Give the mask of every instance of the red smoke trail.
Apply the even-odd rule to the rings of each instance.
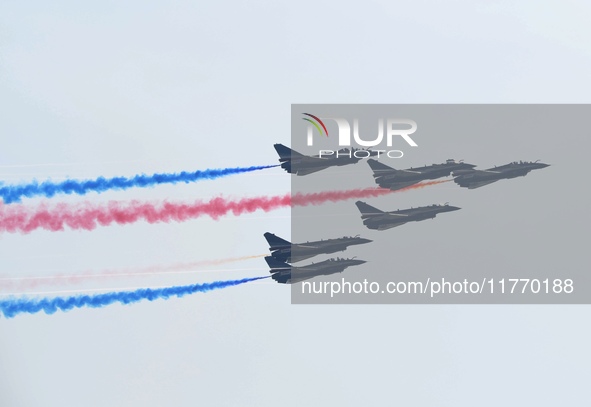
[[[283,207],[296,206],[317,205],[328,202],[375,197],[397,192],[402,192],[450,181],[446,180],[421,183],[394,191],[388,189],[376,188],[357,189],[344,191],[333,191],[305,194],[286,195],[271,197],[244,198],[234,201],[219,197],[206,202],[198,201],[189,204],[168,202],[150,203],[135,201],[124,203],[114,201],[104,204],[83,203],[79,204],[60,204],[49,206],[43,203],[36,208],[20,205],[0,205],[0,232],[14,233],[18,232],[27,233],[37,229],[44,229],[52,231],[63,231],[66,225],[71,229],[93,230],[98,226],[107,226],[113,223],[120,224],[134,223],[143,220],[149,223],[169,222],[173,221],[180,222],[206,215],[215,219],[230,213],[237,215],[253,212],[260,209],[266,212]]]
[[[206,271],[224,271],[222,270],[202,270],[203,267],[219,265],[251,259],[263,257],[268,254],[236,257],[221,259],[189,262],[166,265],[159,265],[137,268],[115,269],[105,270],[98,272],[92,272],[88,271],[76,274],[62,274],[46,276],[12,277],[0,277],[0,291],[9,291],[7,290],[20,291],[33,289],[41,286],[52,286],[70,284],[77,284],[85,281],[109,278],[132,277],[152,275],[173,274],[180,271],[187,270],[191,270],[191,272]]]

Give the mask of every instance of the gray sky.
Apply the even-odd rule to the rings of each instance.
[[[590,49],[589,6],[575,1],[480,2],[428,0],[394,4],[386,1],[353,4],[340,2],[237,2],[200,4],[196,2],[103,2],[92,5],[75,2],[0,3],[0,172],[3,183],[33,179],[119,175],[276,163],[273,142],[290,143],[290,103],[544,103],[589,102]],[[0,404],[8,406],[124,406],[133,405],[286,406],[363,405],[457,406],[540,405],[586,405],[589,361],[588,306],[290,306],[290,288],[266,281],[186,298],[149,303],[0,319]],[[36,232],[26,235],[0,235],[1,276],[35,275],[144,266],[265,253],[264,231],[290,234],[289,210],[215,220],[203,219],[177,224],[112,226],[94,231]],[[216,181],[87,196],[92,201],[140,199],[204,199],[220,194],[239,197],[289,192],[289,177],[278,168]],[[223,266],[248,269],[101,282],[84,288],[155,286],[262,275],[268,272],[262,259]],[[575,175],[568,182],[582,186],[583,175]],[[59,201],[85,200],[70,196]],[[573,140],[572,151],[583,147]],[[54,289],[81,288],[69,285]]]

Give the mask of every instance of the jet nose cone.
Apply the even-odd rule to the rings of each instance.
[[[363,238],[358,238],[356,242],[358,243],[356,244],[364,244],[373,242],[374,241],[369,239]]]
[[[542,163],[538,163],[539,168],[542,169],[540,168],[545,168],[551,166],[548,164]]]
[[[450,211],[456,211],[462,209],[459,207],[451,206],[447,206],[449,212]]]
[[[351,260],[352,264],[355,265],[360,265],[365,263],[367,262],[363,260],[359,260],[355,259],[356,260]]]

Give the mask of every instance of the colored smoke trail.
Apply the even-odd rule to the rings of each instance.
[[[8,318],[12,318],[19,314],[24,313],[34,314],[43,311],[47,314],[52,314],[59,310],[66,312],[76,308],[88,307],[93,308],[100,308],[114,303],[131,304],[145,300],[152,301],[159,299],[168,299],[172,297],[181,297],[200,292],[206,292],[243,284],[254,281],[269,278],[268,276],[236,280],[220,281],[209,283],[151,289],[145,288],[132,291],[123,291],[100,294],[36,299],[26,297],[13,299],[0,300],[0,311]]]
[[[40,183],[34,181],[27,184],[0,186],[0,196],[5,204],[20,202],[23,197],[43,196],[49,198],[59,194],[71,194],[84,195],[91,191],[99,193],[109,190],[124,190],[135,187],[150,187],[161,184],[175,184],[181,182],[188,183],[203,180],[210,180],[235,174],[251,172],[279,166],[280,165],[269,165],[267,166],[258,166],[200,170],[192,172],[168,173],[160,173],[149,175],[141,174],[130,178],[122,177],[106,178],[102,177],[92,180],[68,180],[60,182],[47,181]]]
[[[105,270],[98,272],[86,272],[74,274],[62,274],[46,276],[12,277],[0,277],[0,291],[27,291],[42,286],[52,286],[68,284],[78,284],[86,281],[99,280],[128,277],[133,277],[153,275],[163,275],[176,273],[180,271],[193,269],[203,267],[219,265],[263,257],[268,254],[262,254],[258,255],[244,256],[221,259],[198,261],[179,263],[168,265],[158,265],[138,268],[114,269]],[[207,271],[223,271],[221,270],[201,270],[197,269],[190,272]]]
[[[21,205],[0,205],[0,232],[14,233],[18,232],[27,233],[37,229],[43,229],[53,231],[63,231],[66,226],[72,229],[92,230],[99,226],[107,226],[114,223],[121,225],[133,223],[143,220],[149,223],[172,222],[181,222],[204,216],[216,219],[231,212],[236,215],[262,210],[266,212],[283,207],[317,205],[328,202],[334,202],[351,199],[360,199],[374,197],[417,189],[450,181],[448,180],[421,183],[394,191],[388,189],[376,188],[357,189],[341,191],[329,191],[316,193],[247,198],[236,200],[229,200],[222,197],[214,198],[206,202],[198,201],[190,204],[169,202],[153,203],[134,201],[127,203],[113,201],[103,204],[82,203],[78,204],[57,204],[51,207],[46,204],[41,204],[36,209]]]

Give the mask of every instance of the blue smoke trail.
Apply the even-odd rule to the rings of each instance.
[[[192,172],[168,173],[161,173],[150,175],[141,174],[130,178],[122,177],[107,178],[101,177],[94,180],[68,180],[56,183],[51,181],[47,181],[40,183],[36,181],[26,184],[0,186],[0,196],[5,204],[20,202],[22,197],[44,196],[50,198],[57,194],[73,194],[84,195],[91,191],[99,193],[109,190],[123,190],[134,187],[149,187],[160,184],[173,184],[181,182],[187,183],[203,180],[210,180],[235,174],[255,171],[275,167],[279,165],[268,165],[266,166],[258,166],[200,170]]]
[[[238,280],[218,281],[209,283],[151,289],[149,288],[130,291],[115,292],[92,295],[83,295],[67,297],[45,298],[39,299],[23,298],[0,300],[0,310],[6,318],[12,318],[21,313],[26,313],[33,314],[43,311],[47,314],[52,314],[59,310],[66,312],[74,308],[90,307],[91,308],[100,308],[118,302],[124,304],[131,304],[144,300],[153,301],[159,299],[167,299],[172,296],[181,297],[199,292],[204,292],[238,285],[270,277],[268,275],[263,277],[247,278]]]

